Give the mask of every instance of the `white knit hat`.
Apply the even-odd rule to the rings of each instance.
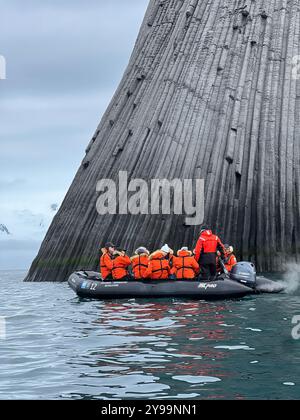
[[[161,251],[168,254],[169,253],[172,251],[168,245],[166,243],[161,249]]]

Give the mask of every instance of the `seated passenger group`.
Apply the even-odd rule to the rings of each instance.
[[[173,250],[166,245],[151,254],[145,247],[140,247],[135,251],[135,255],[131,257],[127,256],[125,250],[108,242],[102,250],[102,255],[100,259],[100,269],[103,280],[137,280],[150,279],[154,280],[169,279],[194,279],[200,275],[203,280],[214,280],[218,274],[225,270],[231,271],[232,267],[238,263],[233,253],[233,247],[228,245],[223,245],[220,239],[209,229],[205,227],[201,231],[199,239],[194,252],[189,251],[187,247],[181,248],[175,256]]]

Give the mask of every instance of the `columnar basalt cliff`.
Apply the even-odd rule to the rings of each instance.
[[[297,79],[297,69],[293,68],[293,57],[300,55],[300,0],[151,0],[126,72],[86,151],[86,155],[70,189],[48,232],[37,257],[33,263],[27,279],[33,281],[63,281],[75,268],[97,268],[99,245],[108,240],[124,245],[131,251],[138,245],[146,245],[152,249],[166,242],[175,247],[194,244],[200,227],[187,227],[182,216],[129,215],[99,216],[96,210],[96,184],[99,179],[108,178],[116,179],[120,170],[128,171],[128,177],[145,179],[158,178],[205,178],[205,221],[213,227],[223,240],[234,245],[240,258],[256,261],[259,270],[279,270],[289,260],[299,258],[300,232],[299,208],[300,204],[300,83]]]

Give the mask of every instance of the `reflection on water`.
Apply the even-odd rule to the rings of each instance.
[[[291,339],[291,318],[299,309],[299,296],[262,296],[218,303],[169,299],[152,301],[140,300],[111,301],[105,302],[79,300],[65,284],[25,284],[20,281],[24,273],[0,273],[0,285],[4,293],[0,316],[7,316],[7,339],[0,342],[0,398],[126,399],[131,398],[157,399],[176,398],[234,399],[261,398],[299,398],[299,343]]]
[[[69,362],[74,366],[81,368],[83,363],[93,371],[98,370],[97,376],[85,374],[85,396],[93,397],[95,385],[102,397],[113,398],[151,398],[177,397],[182,398],[183,394],[188,398],[194,398],[200,395],[199,390],[206,385],[221,381],[220,377],[211,377],[212,365],[211,361],[221,360],[227,355],[194,343],[197,339],[216,340],[230,340],[230,332],[218,327],[224,320],[222,313],[226,307],[222,304],[209,305],[202,302],[182,302],[174,300],[147,303],[133,301],[121,303],[117,302],[97,303],[97,316],[92,322],[96,329],[99,340],[97,347],[80,358],[76,357]],[[226,374],[219,369],[219,375],[224,378]],[[104,385],[99,387],[99,378]],[[82,394],[73,394],[73,397],[82,396]]]

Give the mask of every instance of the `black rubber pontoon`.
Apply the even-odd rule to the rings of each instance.
[[[72,275],[69,280],[70,287],[76,292],[78,296],[84,298],[102,299],[145,298],[153,298],[176,297],[199,299],[211,299],[240,298],[252,293],[251,289],[243,285],[228,279],[220,280],[208,283],[196,281],[181,280],[162,280],[158,281],[154,280],[132,281],[102,281],[96,278],[96,273],[77,272]]]
[[[272,293],[278,293],[282,291],[282,287],[276,287],[276,283],[270,280],[257,278],[254,265],[247,263],[240,263],[231,275],[233,278],[221,277],[212,282],[208,282],[197,280],[154,280],[132,281],[103,281],[99,273],[88,271],[79,271],[72,274],[69,279],[68,283],[78,296],[83,298],[102,299],[144,298],[159,298],[172,297],[210,300],[240,298],[253,294],[265,292]]]

